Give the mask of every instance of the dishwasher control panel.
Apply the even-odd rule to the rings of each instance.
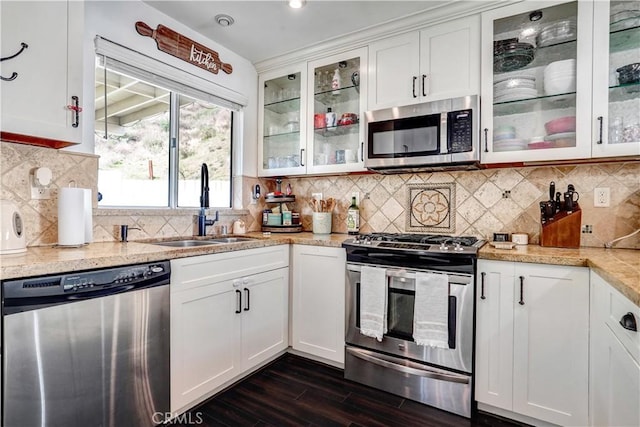
[[[13,279],[2,282],[4,304],[14,299],[60,297],[70,294],[85,293],[87,294],[105,292],[113,289],[126,288],[125,290],[169,284],[170,276],[170,261],[166,261],[79,272],[35,278]]]
[[[133,266],[127,267],[68,275],[64,276],[62,283],[63,290],[66,292],[94,288],[102,288],[130,284],[134,284],[161,276],[166,274],[167,270],[161,262],[157,264],[147,264],[140,266]]]

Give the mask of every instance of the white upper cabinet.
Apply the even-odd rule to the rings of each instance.
[[[275,176],[304,174],[306,170],[303,156],[306,145],[306,106],[307,102],[306,89],[306,63],[296,65],[259,75],[259,105],[261,105],[258,127],[258,171],[260,176]]]
[[[589,158],[591,153],[591,111],[593,2],[526,2],[482,13],[482,94],[481,98],[483,135],[482,148],[482,163],[495,163]]]
[[[77,114],[67,106],[82,106],[82,49],[84,22],[84,4],[80,1],[56,1],[26,2],[0,2],[1,28],[1,57],[5,58],[17,54],[24,42],[28,47],[15,58],[3,60],[0,85],[2,117],[1,124],[3,139],[18,142],[30,142],[57,148],[81,142],[82,113]],[[6,133],[22,135],[17,140]]]
[[[364,141],[364,127],[359,123],[366,106],[366,91],[360,91],[361,86],[366,87],[367,48],[362,48],[337,55],[268,72],[259,76],[259,119],[258,170],[260,176],[277,176],[354,172],[365,171],[362,153]]]
[[[368,109],[373,110],[416,103],[475,94],[479,94],[480,46],[480,21],[478,16],[471,16],[431,27],[374,42],[369,45],[369,98]]]
[[[631,155],[640,155],[640,1],[596,1],[594,5],[594,49],[595,55],[593,65],[593,146],[592,157],[605,157]]]
[[[640,60],[640,28],[638,21],[640,1],[525,2],[482,13],[482,114],[483,140],[482,163],[494,163],[583,159],[594,157],[610,157],[640,154],[640,71],[630,71]]]

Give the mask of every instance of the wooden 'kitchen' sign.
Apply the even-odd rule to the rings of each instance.
[[[138,21],[135,25],[137,32],[143,36],[150,37],[156,41],[157,49],[218,75],[220,69],[226,73],[231,74],[233,69],[231,64],[222,63],[217,52],[206,47],[161,24],[154,30],[142,21]]]

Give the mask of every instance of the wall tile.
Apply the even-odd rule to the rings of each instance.
[[[467,234],[492,239],[492,232],[526,232],[532,245],[540,241],[539,202],[547,199],[550,180],[556,182],[557,191],[564,192],[568,183],[573,183],[580,194],[583,225],[593,225],[592,234],[582,234],[581,245],[586,246],[601,246],[606,242],[640,228],[640,162],[581,165],[546,166],[466,171],[387,175],[372,174],[285,178],[283,184],[291,183],[297,202],[290,207],[301,213],[303,230],[311,231],[311,209],[308,205],[312,192],[320,191],[338,201],[333,217],[333,232],[346,232],[346,212],[353,192],[360,192],[361,231],[406,232],[406,184],[443,183],[456,183],[455,235]],[[59,188],[73,181],[80,187],[97,189],[98,158],[76,153],[2,142],[0,146],[0,197],[16,202],[24,217],[28,246],[50,245],[57,243],[57,199]],[[196,233],[196,210],[156,211],[98,209],[94,200],[94,242],[119,240],[119,224],[127,224],[144,228],[130,232],[130,239],[187,236]],[[234,204],[243,206],[241,211],[221,211],[220,223],[230,227],[235,219],[242,218],[249,231],[259,231],[265,206],[263,198],[255,204],[251,203],[251,187],[257,183],[261,186],[263,195],[275,189],[275,179],[236,177],[233,184],[243,192],[234,196]],[[53,171],[54,179],[51,189],[52,198],[46,201],[30,200],[29,170],[46,165]],[[611,188],[611,206],[607,208],[593,208],[593,189],[599,186]],[[640,234],[620,242],[615,246],[640,249]],[[511,190],[509,199],[501,198],[504,190]],[[209,231],[214,234],[216,226]]]

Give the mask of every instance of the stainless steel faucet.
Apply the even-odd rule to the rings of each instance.
[[[208,168],[205,162],[201,166],[201,183],[200,206],[200,212],[198,216],[198,236],[206,236],[206,227],[214,225],[219,219],[219,214],[217,210],[215,213],[215,218],[211,219],[207,219],[206,214],[206,209],[209,208],[209,187]]]

